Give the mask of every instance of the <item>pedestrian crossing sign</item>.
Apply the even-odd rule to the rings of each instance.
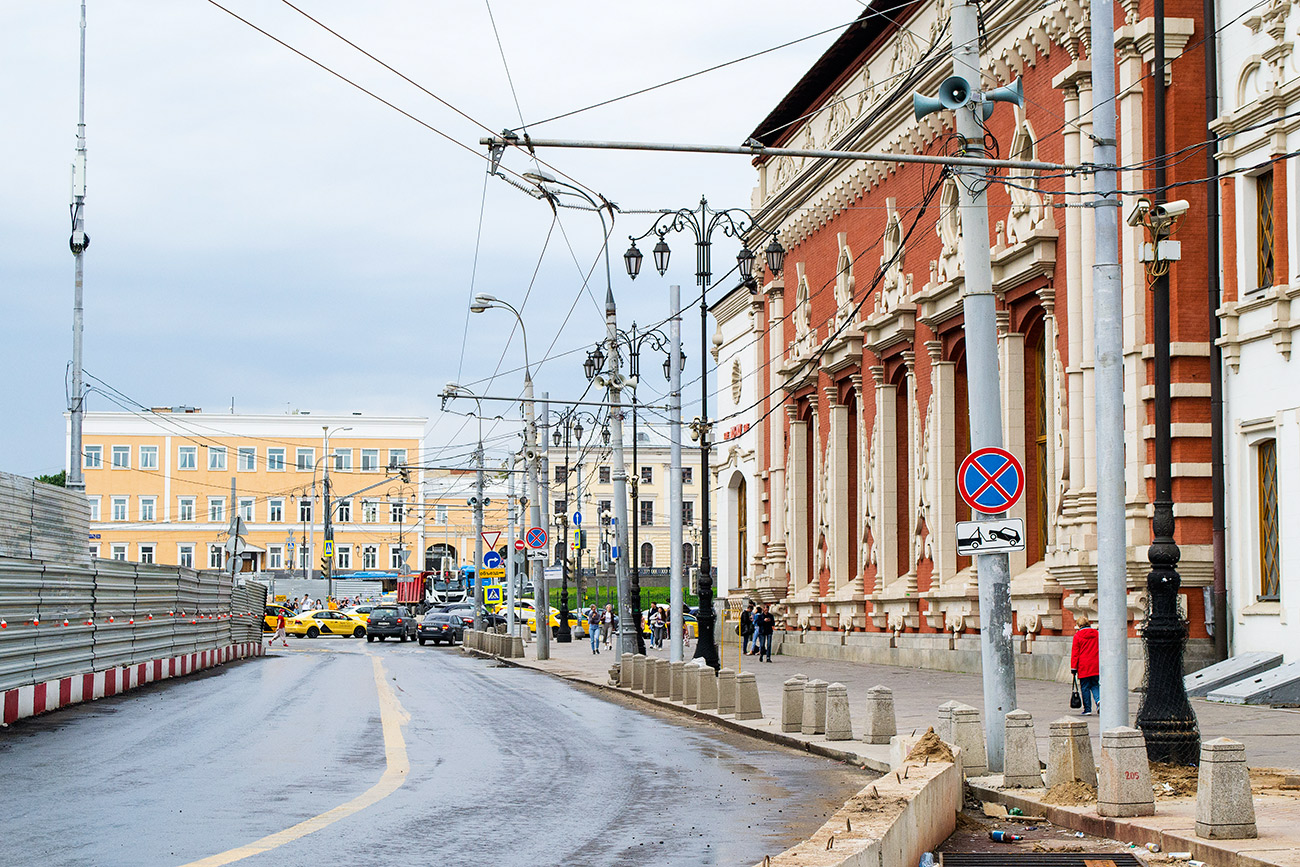
[[[484,603],[491,605],[498,605],[502,603],[502,587],[496,585],[484,586]]]

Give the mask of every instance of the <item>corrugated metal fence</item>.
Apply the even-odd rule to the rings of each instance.
[[[245,642],[260,642],[266,587],[252,582],[234,588],[229,574],[185,569],[181,567],[98,560],[85,567],[71,567],[40,560],[17,560],[0,557],[0,691],[75,675],[215,649]]]

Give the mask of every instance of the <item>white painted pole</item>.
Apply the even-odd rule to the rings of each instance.
[[[681,340],[680,285],[670,285],[669,354],[670,384],[670,540],[670,662],[684,661],[683,574],[682,468],[681,415]]]

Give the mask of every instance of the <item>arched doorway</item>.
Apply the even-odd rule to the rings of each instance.
[[[427,547],[425,551],[425,571],[454,571],[457,567],[457,552],[455,547],[444,543],[435,543]]]

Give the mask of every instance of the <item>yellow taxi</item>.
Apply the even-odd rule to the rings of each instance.
[[[267,603],[264,609],[263,632],[274,632],[277,627],[278,617],[282,614],[285,618],[287,623],[294,615],[292,610],[286,606],[274,603]]]
[[[334,635],[360,638],[366,636],[366,625],[342,612],[322,609],[305,611],[286,620],[286,633],[299,637],[316,638],[322,635]]]
[[[683,614],[683,629],[684,637],[692,639],[698,639],[698,622],[696,616],[685,611]],[[652,634],[649,622],[649,611],[642,611],[642,634],[648,637]]]
[[[368,625],[370,613],[376,606],[370,605],[363,605],[345,609],[339,612],[355,620],[363,625]]]

